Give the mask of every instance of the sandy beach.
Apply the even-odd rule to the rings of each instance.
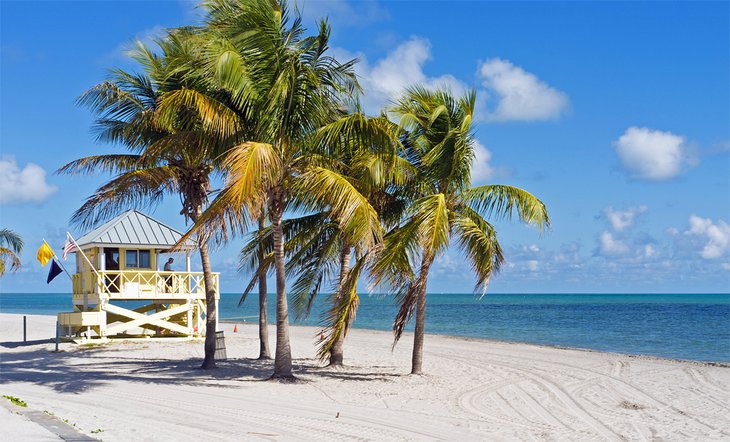
[[[224,324],[228,357],[215,371],[196,370],[204,354],[201,342],[118,342],[90,347],[63,342],[60,353],[53,353],[53,316],[28,316],[28,344],[22,344],[22,315],[0,314],[0,393],[26,400],[28,408],[64,419],[86,435],[107,441],[256,440],[730,440],[730,367],[606,353],[427,335],[424,376],[409,376],[410,335],[391,352],[391,333],[354,329],[346,343],[346,367],[338,370],[322,367],[314,357],[314,328],[292,326],[292,344],[297,384],[266,381],[272,362],[252,359],[258,354],[257,327],[242,323],[233,334],[233,324]],[[58,436],[16,413],[17,408],[4,399],[0,420],[6,440],[59,440]]]

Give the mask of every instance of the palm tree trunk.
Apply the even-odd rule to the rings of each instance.
[[[414,335],[414,341],[412,359],[412,369],[411,374],[422,374],[423,351],[425,327],[426,303],[426,293],[428,273],[434,258],[428,254],[424,254],[417,283],[417,297],[416,317]]]
[[[344,244],[341,254],[341,266],[339,278],[338,293],[333,302],[339,302],[343,296],[347,296],[349,294],[344,293],[343,285],[348,274],[350,266],[351,254],[351,246],[348,244]],[[330,349],[329,366],[343,366],[344,350],[344,344],[345,336],[343,331]]]
[[[286,293],[285,261],[282,220],[284,208],[284,198],[279,189],[272,198],[270,211],[274,238],[274,259],[276,279],[276,295],[277,299],[276,320],[276,343],[273,379],[293,379],[291,350],[289,337],[288,308]]]
[[[217,321],[216,302],[216,290],[212,275],[207,240],[203,240],[200,245],[199,248],[203,270],[206,299],[206,334],[204,347],[205,353],[203,364],[201,366],[202,369],[211,369],[216,367],[215,361],[216,343],[216,325]]]
[[[267,286],[266,273],[259,275],[258,285],[259,295],[259,329],[260,351],[258,359],[271,359],[269,347],[268,325],[267,308]],[[263,212],[259,218],[259,229],[262,230],[265,228],[265,221],[264,214]],[[264,256],[263,247],[259,251],[259,263],[263,262]]]

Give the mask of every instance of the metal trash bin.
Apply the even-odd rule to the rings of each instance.
[[[216,343],[215,360],[219,361],[223,361],[227,360],[226,346],[225,345],[224,331],[216,331]]]

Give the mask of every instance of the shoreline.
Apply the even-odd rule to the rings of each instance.
[[[433,336],[450,339],[489,344],[514,344],[530,346],[541,348],[561,350],[579,351],[593,353],[598,353],[622,357],[671,362],[687,363],[705,366],[725,367],[730,368],[730,361],[708,361],[672,358],[652,355],[625,353],[578,347],[574,347],[551,344],[545,344],[522,341],[515,341],[444,334],[426,332],[425,337]],[[351,330],[366,330],[370,332],[387,334],[391,336],[391,332],[385,330],[352,326]],[[258,326],[258,324],[243,322],[221,320],[220,323],[250,326]],[[290,324],[290,327],[304,328],[316,330],[320,330],[316,327],[307,325]],[[403,337],[401,341],[406,337],[412,338],[412,332],[408,331],[403,333]]]
[[[515,344],[525,345],[551,349],[562,350],[580,351],[592,353],[598,353],[616,356],[649,360],[688,363],[705,366],[724,367],[730,367],[730,360],[712,361],[689,359],[674,358],[655,355],[604,350],[581,347],[564,346],[556,344],[549,344],[524,341],[515,341],[438,333],[432,333],[426,332],[426,336],[433,336],[466,341],[488,343]],[[10,313],[0,310],[0,314],[6,315],[29,316],[37,316],[56,317],[52,314],[40,313]],[[258,326],[258,323],[222,319],[218,322],[221,324],[235,324],[247,326]],[[392,333],[385,330],[372,328],[360,327],[353,325],[352,330],[361,330],[390,334]],[[319,330],[318,326],[295,324],[290,324],[290,327],[306,329]],[[412,336],[412,332],[404,332],[404,337],[408,337]],[[269,323],[269,328],[276,324]]]
[[[691,362],[635,357],[617,354],[435,335],[429,335],[424,348],[424,375],[409,375],[411,346],[404,342],[391,351],[392,335],[383,331],[353,329],[345,344],[345,367],[329,368],[316,359],[313,335],[316,327],[298,326],[291,327],[291,344],[295,375],[301,381],[292,383],[265,381],[272,372],[273,361],[257,361],[259,344],[256,323],[232,333],[233,323],[220,323],[226,334],[227,361],[219,361],[216,370],[199,370],[204,348],[199,342],[130,341],[88,346],[62,342],[59,353],[54,353],[52,315],[28,315],[28,344],[22,344],[22,314],[0,315],[0,391],[26,401],[30,410],[51,412],[89,436],[95,431],[106,441],[144,440],[276,439],[293,440],[331,439],[406,440],[412,439],[513,440],[576,440],[599,439],[620,440],[671,439],[720,440],[730,438],[730,415],[726,414],[730,388],[730,369]],[[12,434],[25,428],[20,416],[0,414],[0,424]]]

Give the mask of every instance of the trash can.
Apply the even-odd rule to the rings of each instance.
[[[224,331],[216,331],[216,343],[215,360],[219,361],[223,361],[227,360],[226,346],[225,345]]]

